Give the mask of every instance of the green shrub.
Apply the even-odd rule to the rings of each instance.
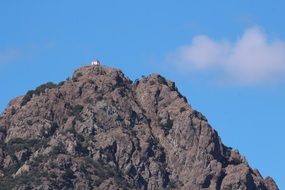
[[[89,151],[87,147],[83,145],[79,142],[78,142],[76,147],[75,148],[76,152],[83,156],[85,156],[89,155]]]
[[[180,113],[184,112],[186,109],[183,107],[181,107],[179,111],[180,111]]]
[[[85,164],[81,163],[80,166],[80,168],[79,168],[81,172],[83,172],[86,176],[88,174],[88,170],[86,168]]]
[[[67,168],[62,175],[62,178],[66,180],[68,180],[76,178],[76,176],[75,176],[73,171],[69,168]]]
[[[0,126],[0,133],[2,133],[6,135],[7,134],[7,130],[4,126]]]
[[[55,172],[51,172],[50,175],[51,178],[57,178],[58,177]]]
[[[11,113],[13,116],[16,112],[16,111],[15,107],[12,107],[11,109]]]
[[[95,186],[99,187],[104,180],[100,178],[98,179],[96,179],[95,182]]]
[[[168,115],[167,121],[165,125],[163,125],[163,128],[168,131],[171,129],[172,129],[173,125],[173,119],[172,121]]]
[[[62,81],[58,83],[58,86],[62,86],[65,82],[66,81]]]
[[[176,182],[171,180],[170,179],[168,186],[167,185],[166,190],[176,189],[177,187]]]
[[[52,161],[50,163],[50,167],[53,169],[57,167],[58,166],[56,162]]]
[[[51,82],[49,82],[44,84],[43,84],[38,87],[34,90],[29,90],[23,98],[21,104],[21,106],[24,106],[25,105],[30,101],[34,94],[36,95],[40,95],[41,93],[45,92],[46,89],[49,89],[57,87],[57,85]]]
[[[62,154],[66,153],[65,147],[63,143],[61,142],[59,142],[58,145],[54,146],[52,149],[51,154],[53,155]]]
[[[21,104],[21,106],[23,106],[27,104],[31,99],[34,93],[34,90],[29,90],[23,98]]]
[[[43,155],[38,155],[40,156],[35,157],[33,160],[37,162],[42,162],[47,158]]]
[[[57,87],[57,85],[51,82],[50,82],[43,84],[38,87],[34,90],[34,94],[36,95],[40,95],[41,93],[45,92],[46,89],[51,89]]]
[[[48,140],[46,139],[32,139],[26,140],[28,139],[14,138],[16,139],[12,139],[7,143],[2,145],[3,148],[7,151],[9,155],[13,156],[15,152],[26,149],[29,150],[34,149],[36,150],[42,147],[46,147]]]
[[[74,115],[76,116],[80,114],[83,109],[83,106],[81,105],[77,105],[73,107],[72,110]]]
[[[16,144],[24,144],[31,147],[32,146],[40,142],[42,140],[38,139],[29,139],[15,138],[16,139],[12,139],[7,143],[11,145]]]
[[[68,114],[68,115],[73,116],[75,116],[75,119],[81,121],[83,121],[83,119],[80,115],[80,114],[82,111],[84,107],[82,105],[78,105],[72,106],[70,104],[66,104],[66,107],[70,109],[71,109],[69,113]]]
[[[32,120],[27,120],[27,124],[30,126],[34,125],[33,124]]]
[[[58,127],[58,126],[57,122],[52,122],[51,125],[51,127],[46,129],[47,128],[41,128],[40,133],[40,134],[46,138],[47,138],[53,135],[57,129]]]
[[[42,148],[42,147],[45,148],[48,146],[48,143],[50,139],[46,138],[42,138],[44,139],[36,139],[32,140],[34,139],[30,140],[31,147],[32,145],[35,150]]]

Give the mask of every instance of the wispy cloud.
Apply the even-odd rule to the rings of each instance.
[[[234,42],[230,42],[229,40],[224,40],[218,41],[204,35],[195,36],[192,40],[192,44],[178,48],[170,57],[172,63],[178,68],[188,72],[204,72],[214,70],[218,73],[217,77],[230,81],[248,85],[275,81],[283,77],[285,73],[285,42],[279,39],[270,40],[265,32],[258,27],[252,27],[247,29],[246,29],[242,36]]]
[[[44,42],[30,43],[20,46],[9,48],[4,49],[0,49],[0,65],[1,65],[17,61],[17,62],[22,61],[29,59],[30,60],[37,56],[47,52],[55,48],[56,44],[52,41],[46,41]]]
[[[0,64],[3,64],[14,60],[18,58],[19,56],[19,51],[16,49],[9,49],[11,50],[0,51]]]

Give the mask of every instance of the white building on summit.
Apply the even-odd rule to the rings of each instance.
[[[95,60],[91,62],[91,65],[100,65],[101,64],[99,60]]]

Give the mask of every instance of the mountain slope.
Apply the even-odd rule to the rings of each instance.
[[[43,85],[21,97],[14,98],[0,117],[0,189],[127,189],[249,189],[272,190],[279,189],[270,177],[263,179],[257,170],[253,170],[238,152],[223,145],[217,133],[208,123],[206,118],[200,113],[192,109],[185,98],[178,91],[174,83],[154,74],[134,82],[130,81],[121,71],[103,66],[85,66],[75,71],[72,78],[57,85],[50,83]]]

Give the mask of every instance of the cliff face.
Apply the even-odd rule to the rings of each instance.
[[[130,81],[121,71],[101,66],[85,66],[75,71],[72,78],[57,85],[50,83],[43,85],[21,97],[16,98],[10,102],[0,118],[0,189],[137,189],[220,189],[225,190],[242,189],[278,190],[275,182],[270,178],[263,179],[257,170],[253,170],[239,153],[223,145],[217,133],[208,123],[206,118],[200,113],[192,109],[185,98],[179,93],[173,82],[167,80],[159,75],[151,75],[135,82]]]

